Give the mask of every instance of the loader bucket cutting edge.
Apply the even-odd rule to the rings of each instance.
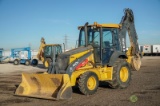
[[[72,95],[72,88],[70,84],[70,79],[68,75],[69,74],[32,74],[22,73],[22,81],[18,87],[15,92],[15,95],[22,96],[32,97],[48,99],[52,99],[56,100],[63,99],[71,99]]]

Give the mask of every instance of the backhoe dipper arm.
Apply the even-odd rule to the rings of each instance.
[[[41,41],[41,43],[38,51],[37,58],[40,60],[42,60],[43,55],[43,51],[42,50],[46,44],[45,41],[45,40],[42,36]]]
[[[120,24],[121,26],[122,24],[121,28],[120,33],[119,37],[120,35],[120,39],[121,47],[122,47],[121,50],[126,51],[123,49],[126,49],[126,33],[128,30],[129,40],[130,38],[131,51],[131,55],[134,56],[138,56],[139,58],[139,50],[138,39],[134,23],[134,17],[133,13],[131,9],[128,8],[124,10],[124,16],[123,16],[121,21]]]

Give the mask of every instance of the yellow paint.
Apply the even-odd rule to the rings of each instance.
[[[118,24],[102,24],[101,23],[102,27],[113,28],[120,28],[120,25]]]
[[[89,78],[87,82],[87,87],[90,91],[91,90],[95,89],[96,85],[96,83],[97,83],[95,78],[92,76],[90,77]]]
[[[87,26],[97,27],[110,28],[121,28],[121,25],[119,24],[110,23],[104,24],[106,23],[100,24],[96,22],[95,22],[92,24]],[[85,26],[79,26],[78,29],[80,29]]]
[[[79,76],[85,72],[89,71],[93,72],[97,75],[99,80],[102,81],[108,80],[112,80],[113,67],[109,67],[105,66],[106,67],[101,68],[103,67],[92,68],[88,69],[84,69],[78,70],[73,72],[71,76],[71,86],[75,86],[77,78],[79,78]]]
[[[43,38],[41,38],[41,43],[38,51],[37,58],[43,62],[41,63],[46,63],[43,61],[45,60],[44,57],[44,48],[48,46],[62,46],[59,44],[47,44],[45,43],[45,39]],[[43,64],[45,65],[47,64]]]
[[[131,53],[132,51],[131,47],[129,47],[127,53],[126,52],[127,57],[126,61],[130,64],[131,64],[132,60],[133,57]]]
[[[44,62],[45,67],[49,67],[49,64],[47,60]]]
[[[126,82],[128,79],[128,74],[129,76],[128,69],[126,67],[122,67],[120,71],[120,79],[122,82]]]
[[[71,55],[70,58],[69,64],[70,63],[71,63],[76,60],[76,59],[81,57],[91,51],[92,50],[87,50],[85,51]]]
[[[86,59],[88,59],[88,63],[84,66],[78,69],[81,70],[86,69],[90,69],[94,67],[93,64],[94,66],[94,55],[92,54]]]
[[[29,74],[23,73],[22,76],[22,81],[19,86],[16,90],[15,95],[25,96],[34,97],[42,98],[46,98],[49,99],[47,98],[54,99],[61,98],[61,94],[62,96],[63,94],[64,93],[66,89],[70,88],[71,89],[70,79],[68,74],[45,74],[47,73],[43,74]],[[69,94],[73,93],[69,90],[67,90]],[[56,90],[59,89],[58,91]]]

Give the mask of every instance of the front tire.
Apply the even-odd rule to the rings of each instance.
[[[79,89],[81,92],[82,93],[85,95],[90,95],[94,94],[97,90],[99,85],[99,81],[97,75],[93,72],[86,72],[84,73],[79,77],[78,84]]]
[[[112,88],[125,88],[129,86],[131,79],[131,71],[130,67],[129,67],[127,62],[125,62],[127,61],[123,59],[119,59],[114,63],[113,68],[112,81],[109,81],[109,86]]]

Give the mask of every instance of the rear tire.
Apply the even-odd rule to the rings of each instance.
[[[19,64],[19,60],[17,59],[16,58],[13,62],[14,65],[18,65]]]
[[[129,86],[131,79],[131,69],[129,67],[127,62],[125,62],[127,61],[123,59],[118,59],[114,64],[113,66],[113,70],[112,81],[109,81],[109,86],[112,88],[125,88]]]
[[[97,75],[93,72],[87,72],[83,73],[79,78],[78,81],[78,85],[79,89],[81,92],[82,93],[85,95],[90,95],[94,94],[97,90],[99,85],[99,81]]]

